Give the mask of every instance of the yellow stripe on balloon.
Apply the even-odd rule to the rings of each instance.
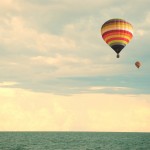
[[[123,40],[115,40],[108,42],[108,45],[110,45],[114,43],[122,43],[126,45],[128,44],[128,42]]]
[[[131,28],[125,27],[127,28],[120,28],[113,26],[115,27],[103,28],[101,31],[102,35],[103,34],[108,31],[113,30],[123,30],[128,31],[133,34],[133,29]]]
[[[110,25],[104,26],[103,29],[108,28],[114,27],[119,28],[124,28],[122,29],[127,28],[128,28],[132,30],[133,30],[133,27],[131,25],[125,24],[120,24],[122,25],[116,24],[117,25],[112,24]]]

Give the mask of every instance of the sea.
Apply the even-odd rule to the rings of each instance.
[[[0,150],[150,150],[150,133],[142,133],[136,132],[138,133],[128,132],[0,132]]]

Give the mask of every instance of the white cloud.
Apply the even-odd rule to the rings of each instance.
[[[143,36],[146,34],[146,31],[142,29],[138,29],[136,32],[138,35],[142,37]]]
[[[115,72],[121,70],[123,71],[122,65],[116,64],[115,66],[111,64],[97,64],[93,62],[92,61],[92,60],[86,58],[69,56],[58,55],[54,57],[49,57],[39,56],[33,57],[29,60],[32,62],[30,62],[32,66],[41,66],[45,67],[47,66],[52,67],[56,67],[58,68],[54,70],[52,76],[56,77],[73,76],[88,76],[100,74],[103,75],[107,73],[111,74],[112,75],[117,73]]]
[[[2,44],[10,50],[21,49],[35,49],[41,51],[49,51],[58,49],[61,50],[61,49],[70,50],[74,49],[76,46],[74,42],[68,38],[63,36],[57,36],[52,34],[42,33],[32,28],[28,27],[26,22],[23,18],[19,17],[12,17],[11,20],[5,20],[7,19],[0,20],[4,23],[3,24],[0,29],[1,35],[0,39]],[[8,27],[6,28],[5,29],[5,24]]]
[[[45,51],[49,51],[57,49],[62,50],[62,49],[65,50],[72,50],[76,48],[76,45],[74,41],[69,39],[69,38],[59,36],[51,35],[44,34],[40,35],[37,39],[37,45],[35,45],[35,48],[38,50],[43,51],[47,50]]]
[[[0,1],[0,9],[1,7],[0,12],[7,12],[5,13],[9,14],[9,11],[19,11],[20,9],[19,5],[16,0],[7,0],[3,1]]]
[[[60,96],[47,93],[35,93],[20,89],[2,88],[0,90],[0,130],[3,131],[9,131],[7,130],[16,131],[14,130],[21,131],[133,131],[150,132],[150,120],[149,122],[150,111],[149,109],[150,105],[149,101],[150,95],[118,95],[112,94],[108,95],[104,94],[80,94],[69,96]],[[6,94],[4,94],[4,90]]]
[[[90,60],[86,59],[84,59],[76,57],[76,58],[72,56],[64,56],[58,55],[55,57],[48,57],[40,56],[32,57],[31,60],[32,61],[35,63],[44,64],[57,66],[61,66],[60,67],[66,64],[70,65],[71,64],[83,64],[87,65],[91,63]]]
[[[138,36],[136,37],[140,36],[144,38],[144,36],[148,36],[150,31],[149,25],[150,27],[150,18],[149,20],[150,16],[150,12],[148,11],[149,12],[145,13],[145,15],[141,20],[140,22],[136,23],[135,28],[135,37]]]
[[[18,84],[17,82],[2,82],[1,81],[0,86],[12,86]]]
[[[90,87],[89,90],[110,90],[114,91],[127,90],[131,90],[131,88],[125,87],[120,87],[106,86],[93,86],[95,87]]]

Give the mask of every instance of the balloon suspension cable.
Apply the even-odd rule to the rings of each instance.
[[[115,57],[119,58],[120,57],[118,53],[117,52],[117,56]]]

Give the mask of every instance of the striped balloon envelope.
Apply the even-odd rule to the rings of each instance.
[[[129,43],[133,36],[133,26],[128,22],[122,19],[111,19],[107,21],[102,25],[101,30],[102,37],[107,44],[117,53],[117,58],[119,58],[119,54],[122,49]]]

